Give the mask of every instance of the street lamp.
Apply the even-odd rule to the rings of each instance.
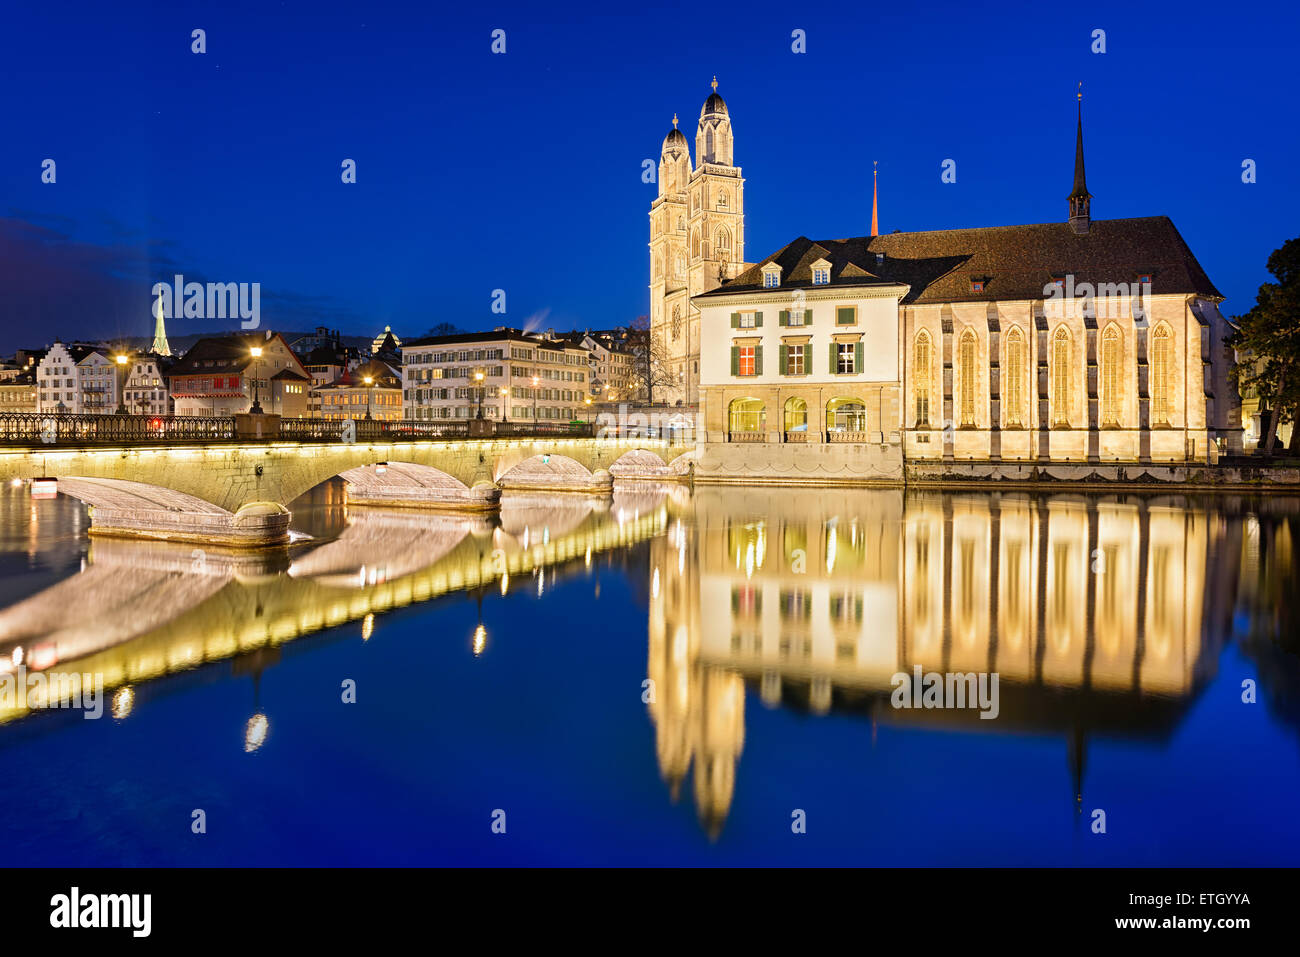
[[[501,420],[503,423],[508,421],[508,407],[507,403],[508,391],[505,387],[500,387],[499,394],[501,398]]]
[[[367,412],[365,417],[368,421],[372,418],[371,413],[371,387],[374,380],[372,376],[366,375],[363,380],[367,388]]]
[[[478,402],[477,419],[483,420],[483,410],[484,388],[483,384],[484,376],[483,371],[475,371],[474,378],[476,383],[477,401]]]
[[[254,388],[253,399],[253,403],[249,410],[251,414],[263,414],[259,399],[259,381],[257,375],[263,350],[261,346],[254,346],[250,348],[250,353],[254,360],[253,369],[253,382]]]
[[[127,414],[127,409],[124,401],[125,377],[126,366],[129,360],[127,356],[119,353],[114,357],[118,368],[115,374],[115,380],[118,385],[117,391],[119,400],[116,413],[122,415]]]

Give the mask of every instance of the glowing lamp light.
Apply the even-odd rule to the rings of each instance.
[[[114,719],[122,720],[129,716],[133,708],[134,700],[134,692],[130,686],[124,686],[115,693],[111,702],[111,714]]]
[[[482,653],[486,646],[487,634],[485,627],[480,623],[476,628],[473,635],[473,654],[477,657]]]
[[[245,729],[244,742],[245,753],[250,753],[257,750],[264,744],[269,732],[269,722],[266,715],[259,712],[250,717]]]
[[[263,353],[262,347],[258,346],[253,346],[250,350],[250,354],[255,358],[260,358]]]
[[[115,360],[118,365],[125,366],[129,361],[127,356],[122,354],[115,355]]]
[[[374,628],[374,613],[368,613],[365,617],[362,624],[362,635],[363,641],[367,641],[372,636]]]

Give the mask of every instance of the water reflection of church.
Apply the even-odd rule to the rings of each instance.
[[[731,805],[737,765],[744,745],[744,710],[747,685],[768,706],[859,712],[879,724],[927,724],[996,732],[1020,729],[1060,733],[1066,739],[1078,793],[1088,734],[1161,735],[1167,733],[1217,660],[1233,604],[1240,526],[1175,497],[917,494],[888,492],[749,490],[744,494],[699,490],[687,516],[653,544],[648,670],[658,689],[651,710],[661,771],[675,793],[692,768],[695,801],[705,828],[716,834]],[[927,672],[998,672],[1002,712],[996,721],[980,721],[974,711],[896,711],[889,704],[892,676],[919,666]]]

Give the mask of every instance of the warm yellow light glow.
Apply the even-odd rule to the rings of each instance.
[[[367,641],[372,636],[374,628],[374,613],[368,613],[363,620],[362,627],[362,635],[363,641]]]
[[[124,686],[114,694],[111,704],[111,711],[113,718],[120,720],[125,719],[132,711],[134,700],[134,692],[130,686]]]
[[[262,347],[258,346],[253,346],[250,350],[250,354],[255,358],[260,358],[263,353]]]
[[[115,360],[119,365],[123,365],[127,364],[128,360],[128,356],[121,354],[115,355]]]
[[[484,376],[482,372],[476,372],[474,376],[475,380],[480,382],[483,380]]]
[[[364,383],[368,386],[373,385],[373,377],[368,375],[364,377]]]
[[[265,742],[269,731],[269,722],[266,716],[259,712],[251,717],[246,725],[244,746],[247,754],[259,749]]]
[[[485,648],[487,636],[485,627],[480,623],[476,628],[473,637],[473,652],[475,656],[479,656]]]

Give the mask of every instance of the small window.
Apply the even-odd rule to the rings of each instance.
[[[1148,273],[1138,275],[1138,283],[1144,285],[1149,285],[1152,281],[1152,275]]]
[[[741,312],[739,320],[739,328],[756,328],[756,312]]]
[[[829,269],[820,266],[813,271],[813,285],[829,284]]]
[[[984,293],[984,280],[971,280],[971,291],[974,293]]]
[[[779,284],[779,276],[774,272],[768,272],[764,274],[763,281],[764,288],[776,288]]]

